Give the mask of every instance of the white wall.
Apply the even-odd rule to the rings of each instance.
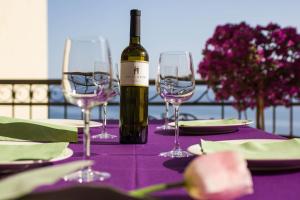
[[[47,79],[48,75],[48,39],[47,4],[47,0],[0,0],[0,79]],[[16,107],[15,114],[16,117],[29,118],[29,107]],[[34,108],[33,113],[33,118],[39,118],[48,116],[46,107],[42,108],[38,108]],[[11,115],[12,110],[10,106],[0,108],[0,115]]]

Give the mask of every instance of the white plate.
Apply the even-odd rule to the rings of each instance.
[[[299,158],[293,159],[286,159],[282,158],[278,159],[250,159],[244,158],[247,160],[248,164],[249,167],[254,170],[279,170],[296,169],[300,169],[300,155]],[[229,142],[241,144],[242,143],[252,141],[256,141],[264,143],[273,142],[279,142],[282,140],[278,139],[244,139],[242,140],[226,140],[223,142]],[[202,152],[199,144],[195,144],[190,146],[186,149],[191,153],[197,155],[203,155],[203,152]],[[221,142],[223,141],[219,141],[217,142]],[[205,148],[204,151],[205,153]]]
[[[65,126],[69,126],[79,128],[84,128],[84,122],[83,120],[69,119],[39,119],[35,121],[40,121],[40,122],[52,124]],[[93,121],[90,121],[90,126],[91,128],[98,127],[102,126],[102,123]]]
[[[182,131],[181,130],[182,134],[198,134],[202,135],[211,134],[217,134],[233,132],[237,130],[241,127],[246,126],[252,123],[253,123],[253,121],[247,120],[236,120],[232,121],[221,119],[214,119],[212,120],[197,120],[191,121],[197,123],[197,125],[190,125],[186,126],[180,125],[180,121],[179,123],[179,127]],[[170,123],[169,122],[170,126],[174,126],[174,122]]]
[[[34,166],[37,166],[46,164],[53,163],[64,160],[72,156],[74,154],[73,153],[72,149],[68,148],[66,148],[60,155],[52,159],[48,160],[26,160],[18,161],[4,162],[0,162],[0,169],[1,173],[6,173],[24,169]],[[22,142],[8,141],[0,141],[0,148],[2,144],[3,145],[14,145],[18,144],[23,145],[27,145],[40,144],[42,143],[34,142],[26,142],[20,141]]]

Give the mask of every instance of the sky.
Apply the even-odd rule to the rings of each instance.
[[[65,38],[69,36],[86,36],[101,35],[106,37],[109,41],[114,62],[119,62],[122,51],[129,44],[129,37],[130,9],[139,9],[142,11],[141,22],[141,42],[148,52],[150,59],[150,78],[154,79],[157,69],[158,60],[160,52],[169,51],[185,50],[191,52],[193,56],[195,72],[202,57],[201,53],[208,38],[212,36],[216,26],[228,23],[238,23],[242,21],[254,26],[258,24],[265,25],[271,22],[275,22],[282,26],[290,26],[297,27],[300,31],[300,17],[299,15],[300,1],[294,0],[279,1],[274,0],[175,0],[48,0],[48,58],[49,78],[61,78],[61,69],[64,45]],[[197,73],[195,78],[200,79]]]

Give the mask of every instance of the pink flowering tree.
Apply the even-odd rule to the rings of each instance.
[[[300,96],[300,37],[295,28],[289,27],[284,28],[272,23],[266,26],[257,26],[254,28],[243,22],[239,24],[227,24],[217,27],[212,37],[207,40],[203,53],[204,59],[200,62],[198,71],[203,79],[207,81],[208,86],[212,88],[215,93],[215,97],[217,101],[226,100],[230,98],[234,99],[234,107],[240,111],[250,108],[257,108],[257,127],[264,129],[264,120],[263,109],[269,106],[284,105],[288,106],[291,98]]]

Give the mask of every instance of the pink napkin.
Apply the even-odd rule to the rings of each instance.
[[[191,197],[195,199],[208,200],[229,200],[234,199],[240,197],[244,195],[253,193],[253,185],[251,175],[247,167],[247,163],[240,154],[229,151],[224,152],[214,153],[197,157],[189,164],[184,173],[186,184],[186,188]]]

